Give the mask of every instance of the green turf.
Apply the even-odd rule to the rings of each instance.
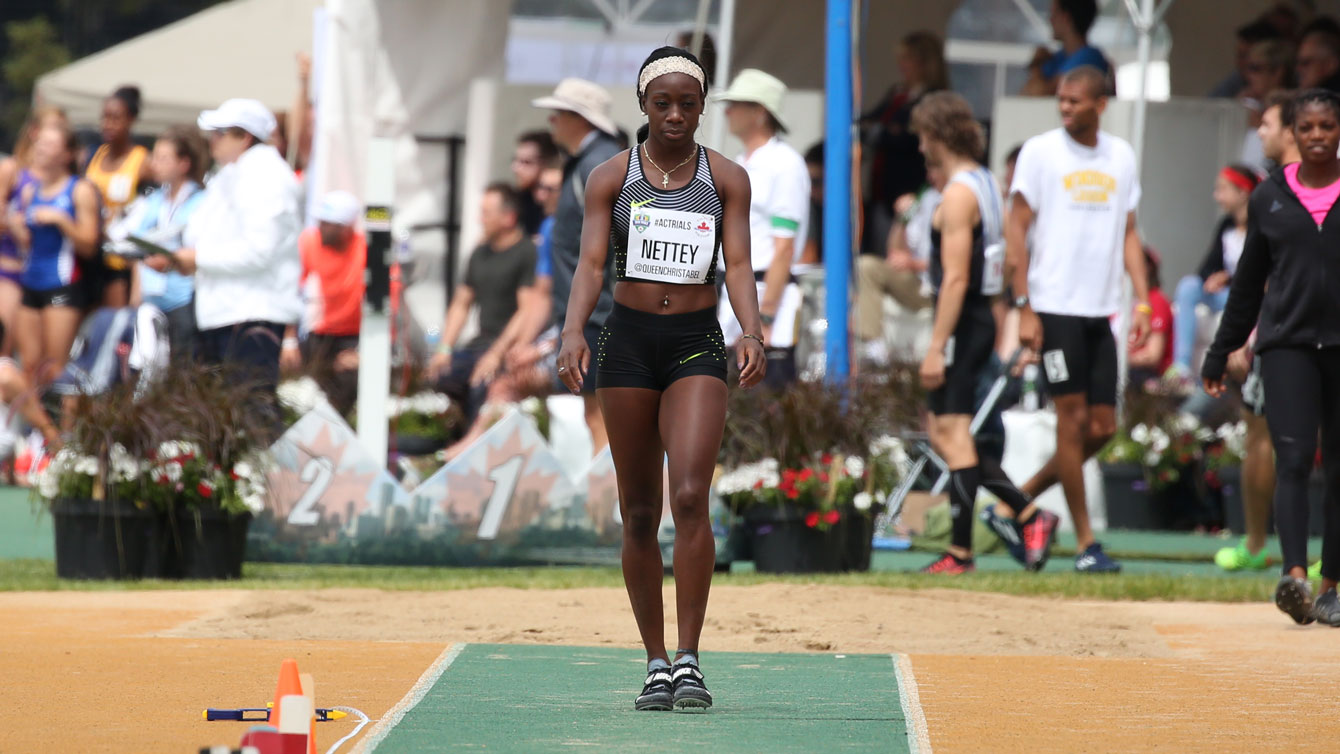
[[[892,657],[888,655],[846,655],[713,653],[703,658],[703,667],[717,703],[710,711],[698,714],[633,711],[632,703],[646,672],[641,651],[553,646],[467,645],[421,699],[373,750],[382,754],[459,751],[524,752],[569,750],[632,751],[792,752],[839,751],[903,752],[909,750]]]

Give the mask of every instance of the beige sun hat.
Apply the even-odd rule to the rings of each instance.
[[[615,135],[618,129],[610,115],[611,105],[610,95],[604,87],[589,81],[578,78],[567,78],[560,81],[552,95],[532,100],[532,105],[537,108],[572,112],[584,118],[596,128],[610,135]]]
[[[787,91],[786,85],[779,79],[763,71],[751,68],[742,70],[731,83],[726,91],[715,94],[713,98],[719,101],[756,103],[764,107],[775,119],[783,132],[788,130],[782,115],[783,104]]]

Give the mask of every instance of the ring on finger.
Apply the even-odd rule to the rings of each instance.
[[[562,373],[566,371],[566,367],[564,366],[560,366],[557,371],[560,373]]]

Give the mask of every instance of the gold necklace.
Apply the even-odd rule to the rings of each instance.
[[[693,159],[697,154],[697,150],[696,146],[692,153],[680,163],[668,171],[663,169],[651,158],[644,142],[642,146],[645,159],[657,170],[663,173],[662,185],[664,190],[668,188],[670,174],[682,167]]]

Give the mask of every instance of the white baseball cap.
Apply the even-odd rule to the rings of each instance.
[[[616,135],[618,130],[610,114],[612,100],[607,90],[598,84],[578,78],[567,78],[560,81],[552,95],[533,100],[532,105],[538,108],[573,112],[587,120],[592,126],[610,135]]]
[[[787,91],[786,85],[779,79],[763,71],[756,69],[744,69],[735,78],[726,91],[713,95],[713,99],[720,101],[754,103],[762,106],[775,118],[783,133],[788,130],[782,115],[783,104]]]
[[[350,193],[342,190],[334,190],[323,195],[313,212],[313,218],[318,221],[347,226],[352,226],[356,224],[361,208],[359,200]]]
[[[216,109],[202,111],[196,124],[203,130],[212,131],[235,127],[243,129],[263,142],[268,140],[276,127],[276,119],[269,109],[257,99],[233,98],[225,101]]]

